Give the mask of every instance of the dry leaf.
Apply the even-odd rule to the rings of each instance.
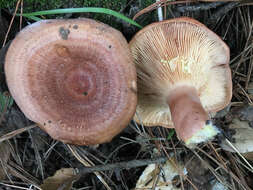
[[[187,170],[182,167],[184,166],[178,165],[176,166],[174,161],[173,160],[169,160],[160,168],[158,168],[156,164],[151,164],[147,166],[138,180],[136,186],[135,190],[152,189],[153,185],[155,185],[155,186],[154,190],[178,190],[181,188],[177,188],[173,186],[172,181],[175,176],[179,175],[179,170],[181,170],[185,175]]]
[[[210,187],[206,188],[209,190],[229,190],[229,188],[220,183],[217,179],[212,179],[214,180],[210,181]]]
[[[0,143],[0,180],[1,180],[5,179],[6,175],[6,170],[5,168],[7,167],[5,167],[9,159],[10,155],[10,145],[8,143],[4,142],[2,143]]]
[[[77,178],[75,170],[72,168],[63,168],[61,169],[56,171],[56,172],[53,177],[49,177],[43,181],[43,183],[40,187],[44,190],[70,190],[74,181],[78,179]]]
[[[246,153],[241,154],[247,159],[253,161],[253,152],[250,152]]]
[[[232,136],[235,141],[233,144],[237,150],[241,153],[246,153],[253,152],[253,128],[250,127],[248,122],[246,121],[240,121],[240,120],[236,118],[234,119],[233,119],[231,124],[229,125],[229,129],[233,130],[236,133]],[[231,152],[235,152],[234,149],[229,146],[226,142],[227,141],[222,141],[221,146],[224,149]]]

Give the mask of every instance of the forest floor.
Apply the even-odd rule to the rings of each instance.
[[[0,52],[0,90],[1,94],[0,125],[0,189],[65,189],[81,190],[86,189],[99,190],[108,189],[123,190],[134,189],[139,178],[146,166],[153,162],[157,165],[148,184],[152,182],[151,189],[159,189],[157,177],[166,178],[162,172],[165,160],[169,160],[176,171],[170,182],[170,189],[182,189],[189,190],[193,189],[214,190],[219,189],[248,190],[253,189],[253,153],[240,154],[224,150],[221,145],[225,138],[235,144],[237,139],[233,138],[235,131],[228,128],[234,120],[246,122],[253,131],[253,79],[252,75],[253,61],[253,4],[249,1],[233,1],[221,2],[217,0],[217,2],[194,2],[190,3],[180,2],[173,4],[167,1],[162,8],[164,19],[186,16],[194,18],[204,24],[222,38],[230,48],[230,66],[232,71],[233,89],[233,95],[231,103],[224,109],[217,113],[213,118],[214,123],[224,132],[212,141],[198,145],[195,149],[189,149],[179,140],[173,130],[159,127],[146,128],[131,121],[127,128],[110,142],[96,146],[78,146],[70,145],[54,140],[43,131],[27,119],[10,97],[6,83],[3,69],[5,53],[8,45],[20,29],[34,21],[22,17],[22,24],[18,15],[12,20],[16,4],[2,4],[0,12],[0,44],[2,48]],[[99,20],[121,31],[128,41],[132,38],[139,29],[121,20],[111,16],[92,13],[76,13],[70,14],[44,16],[43,18],[71,18],[86,17]],[[117,7],[119,12],[130,18],[151,4],[138,0],[115,1],[115,5],[107,4],[89,5],[113,9]],[[136,22],[143,26],[158,21],[157,8],[155,4],[150,10],[137,18]],[[38,3],[31,6],[32,1],[20,5],[18,12],[23,8],[24,12],[44,10],[55,7],[42,7]],[[59,5],[55,8],[68,8],[81,6],[74,1],[68,0],[69,4]],[[89,171],[84,170],[86,166],[94,168]],[[253,145],[252,141],[243,143]],[[30,6],[27,10],[25,6]]]

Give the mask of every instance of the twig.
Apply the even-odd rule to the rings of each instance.
[[[215,21],[222,17],[223,16],[228,12],[234,8],[240,5],[240,3],[238,2],[233,2],[229,3],[225,5],[222,7],[212,15],[211,20]]]
[[[173,5],[183,3],[197,2],[194,0],[183,0],[175,1],[167,2],[167,0],[161,0],[143,9],[136,14],[133,18],[133,20],[135,20],[140,16],[146,13],[158,8],[159,7],[161,7],[169,5]]]
[[[253,172],[253,167],[245,158],[236,148],[227,138],[225,140],[230,146],[242,159],[247,165],[250,169],[249,171]]]
[[[250,189],[248,186],[246,180],[245,182],[245,177],[243,173],[242,172],[242,171],[237,165],[232,154],[229,152],[225,151],[226,154],[230,162],[235,170],[235,173],[236,171],[238,177],[240,178],[240,182],[246,187],[249,189]]]
[[[223,165],[223,167],[227,169],[227,166],[226,165],[219,154],[214,147],[211,142],[208,142],[209,145],[214,152],[216,156],[217,157],[219,162]]]
[[[13,23],[15,17],[19,6],[21,1],[22,0],[18,0],[18,2],[17,2],[15,10],[10,23],[6,34],[5,37],[2,47],[4,47],[6,43],[8,36],[9,33]]]
[[[79,169],[79,175],[87,174],[88,173],[105,171],[112,170],[117,170],[134,168],[144,166],[151,164],[158,163],[162,163],[168,160],[168,157],[157,157],[159,158],[151,159],[136,160],[121,162],[115,163],[113,164],[99,165],[91,167],[83,167]]]
[[[247,93],[242,86],[238,83],[237,84],[238,86],[241,90],[243,95],[244,94],[248,100],[250,104],[253,104],[252,100],[251,99]]]
[[[19,30],[23,29],[22,28],[22,24],[23,16],[22,17],[23,11],[23,0],[21,0],[21,4],[20,13],[21,14],[20,17],[20,23]]]
[[[161,6],[160,8],[159,6],[157,10],[158,14],[158,20],[161,21],[163,20],[163,15]],[[156,2],[160,2],[160,0],[156,0]]]
[[[217,8],[217,7],[222,5],[226,3],[224,2],[212,2],[214,3],[209,3],[197,4],[185,6],[177,6],[176,9],[178,12],[184,13],[189,11],[193,11],[208,10],[213,8]]]
[[[245,89],[248,90],[248,86],[250,81],[253,68],[253,61],[252,57],[253,53],[253,49],[251,52],[251,53],[249,66],[246,79],[245,85]],[[253,26],[253,23],[252,24]]]
[[[197,150],[201,152],[209,158],[221,168],[233,178],[241,187],[241,189],[248,190],[247,188],[243,186],[244,185],[240,183],[240,179],[229,169],[224,168],[224,166],[218,161],[214,158],[211,156],[206,152],[200,148],[196,147]],[[196,154],[197,152],[193,150],[192,151],[196,153],[194,153],[202,162],[202,160],[204,161],[199,155],[197,156]],[[213,171],[211,167],[211,171],[214,175],[217,174],[220,176],[220,174],[218,174],[214,169]],[[207,165],[211,166],[207,161],[206,164],[209,164]],[[226,185],[230,186],[232,185],[228,184]],[[218,177],[217,180],[219,180]]]
[[[249,30],[247,38],[245,45],[245,47],[241,58],[240,59],[240,60],[235,69],[235,71],[237,71],[242,63],[242,61],[247,54],[248,52],[250,55],[252,48],[251,50],[252,46],[250,45],[249,45],[252,34],[253,28],[253,20],[251,23],[251,27],[250,25]],[[248,46],[250,47],[249,52],[247,50],[247,52],[245,51],[247,47]]]
[[[84,155],[82,155],[86,157],[84,158],[77,152],[77,148],[73,145],[68,145],[67,143],[67,146],[78,161],[82,163],[84,166],[88,166],[89,169],[89,167],[93,168],[92,165],[94,165],[92,161],[87,157]],[[107,190],[111,190],[111,189],[104,179],[103,178],[99,172],[95,171],[92,171],[88,173],[94,172],[94,173],[101,182],[105,186]],[[82,174],[79,174],[79,178],[81,175]]]
[[[213,167],[212,167],[210,163],[205,160],[194,150],[191,151],[194,153],[194,154],[205,166],[206,167],[211,171],[218,181],[226,187],[231,189],[231,185],[226,182],[226,181],[224,182],[222,181],[223,177],[222,175],[215,171]],[[201,149],[197,147],[198,150],[202,152],[204,150],[201,150]],[[221,164],[220,166],[223,168],[223,167]],[[215,160],[214,157],[213,159]]]
[[[0,143],[7,140],[12,138],[17,135],[31,129],[38,126],[36,125],[38,124],[33,124],[35,125],[30,125],[30,126],[19,129],[16,130],[1,136],[0,137]]]
[[[0,182],[0,185],[7,186],[5,187],[10,187],[16,189],[21,189],[28,190],[28,188],[15,185],[11,184],[4,183]],[[41,188],[35,185],[31,185],[37,189],[42,190]]]

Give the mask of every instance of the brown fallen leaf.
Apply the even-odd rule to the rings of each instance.
[[[78,178],[74,169],[72,168],[63,168],[61,169],[56,171],[56,172],[54,175],[54,176],[49,177],[43,181],[43,183],[40,187],[44,190],[69,190],[71,189],[73,184],[77,179]]]
[[[180,164],[181,165],[176,165],[175,163],[175,159],[173,158],[169,160],[164,164],[159,167],[155,164],[152,164],[148,165],[139,178],[137,182],[136,186],[134,190],[155,189],[153,190],[178,190],[181,188],[174,187],[173,183],[173,179],[181,173],[185,175],[187,172],[185,168]],[[156,188],[151,188],[154,187]]]
[[[253,152],[250,152],[242,154],[246,159],[253,161]]]

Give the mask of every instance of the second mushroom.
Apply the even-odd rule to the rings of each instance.
[[[188,145],[199,143],[211,138],[218,133],[217,129],[209,120],[209,113],[215,112],[223,108],[230,102],[232,94],[232,89],[231,72],[229,66],[230,53],[227,45],[213,32],[196,20],[184,17],[155,23],[147,26],[136,34],[130,43],[130,48],[137,68],[138,104],[135,119],[138,123],[142,123],[147,126],[161,126],[171,128],[175,128],[178,138],[182,140]]]

